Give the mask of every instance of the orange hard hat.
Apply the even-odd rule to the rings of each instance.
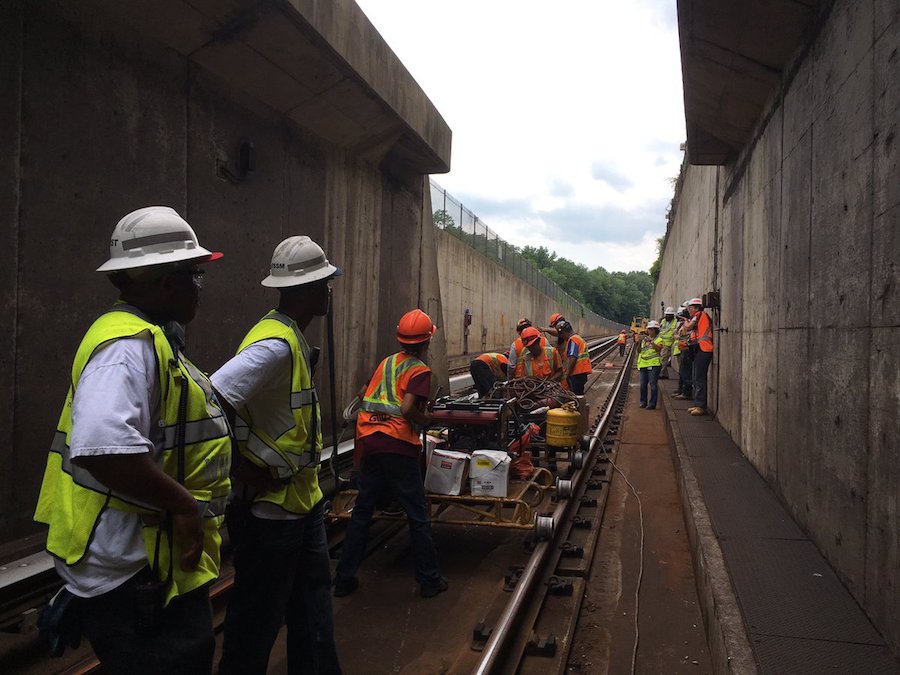
[[[428,341],[433,336],[437,329],[428,315],[420,309],[415,309],[403,315],[400,320],[397,327],[397,340],[403,344],[419,344]]]
[[[525,328],[533,326],[531,322],[528,318],[522,318],[517,322],[516,330],[521,333]]]
[[[564,320],[564,316],[560,313],[555,313],[550,316],[549,321],[550,326],[553,327],[559,320]]]
[[[540,331],[536,328],[529,326],[522,331],[520,336],[523,344],[528,347],[536,341],[540,339]]]

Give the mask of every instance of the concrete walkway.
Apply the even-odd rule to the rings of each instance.
[[[670,399],[676,382],[662,380],[661,395],[673,444],[672,455],[678,473],[680,492],[694,556],[694,564],[715,672],[745,675],[753,673],[811,675],[826,673],[865,675],[900,673],[900,663],[891,656],[882,638],[823,557],[718,422],[708,417],[693,417],[686,411],[693,403]]]

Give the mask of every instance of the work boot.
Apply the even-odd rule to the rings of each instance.
[[[449,586],[448,581],[445,576],[440,575],[436,581],[428,584],[422,584],[420,587],[420,595],[424,598],[431,598],[447,590]]]
[[[351,577],[346,579],[335,579],[334,588],[334,597],[344,597],[349,595],[357,589],[359,585],[358,579],[355,577]]]
[[[675,395],[672,397],[676,400],[689,400],[692,398],[691,397],[685,394],[679,393]]]
[[[690,414],[693,416],[702,416],[707,414],[706,410],[704,408],[698,407],[694,407],[689,410]]]

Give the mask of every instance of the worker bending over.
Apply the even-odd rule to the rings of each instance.
[[[389,488],[407,516],[416,577],[422,597],[430,598],[448,589],[448,581],[439,572],[436,552],[431,533],[430,516],[426,505],[420,462],[422,447],[420,428],[432,421],[427,409],[431,383],[431,371],[426,362],[430,341],[437,328],[425,312],[415,309],[402,316],[397,328],[397,339],[403,350],[384,359],[378,366],[365,389],[357,421],[357,444],[362,446],[358,496],[348,526],[335,578],[335,597],[347,596],[358,588],[357,572],[365,552],[369,528],[378,496]]]
[[[68,393],[45,469],[35,519],[49,526],[46,546],[65,585],[64,593],[75,594],[81,625],[105,674],[210,673],[215,645],[208,588],[219,573],[221,524],[230,487],[231,441],[227,423],[207,378],[184,356],[183,327],[195,317],[204,270],[197,266],[222,256],[202,248],[192,228],[172,208],[157,206],[135,210],[120,219],[110,239],[110,259],[99,267],[119,290],[119,300],[92,324],[76,351]]]
[[[516,364],[515,373],[515,378],[530,377],[536,377],[560,381],[562,377],[562,365],[559,352],[550,345],[542,338],[537,328],[529,327],[522,330],[521,337],[524,348]]]
[[[565,354],[563,362],[563,380],[574,394],[583,395],[588,376],[593,370],[587,345],[583,338],[575,333],[570,323],[564,320],[557,322],[558,336],[565,341]]]
[[[507,380],[508,364],[508,359],[506,355],[501,353],[490,352],[481,355],[470,362],[470,374],[479,397],[483,398],[487,396],[493,387],[496,381],[503,381]]]
[[[233,472],[238,483],[235,508],[229,511],[235,544],[235,582],[226,613],[220,674],[265,675],[273,644],[283,623],[287,626],[288,672],[315,675],[340,674],[333,634],[330,561],[324,524],[325,504],[317,478],[322,442],[320,412],[314,383],[311,351],[303,332],[315,317],[328,314],[333,278],[343,273],[328,261],[323,250],[307,236],[291,236],[274,249],[269,274],[261,285],[279,290],[279,307],[266,313],[246,335],[234,356],[211,377],[218,392],[238,413],[235,425],[240,453]]]

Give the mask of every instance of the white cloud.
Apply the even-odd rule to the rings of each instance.
[[[453,131],[452,172],[434,178],[500,235],[516,245],[540,244],[525,237],[539,231],[543,244],[564,256],[594,268],[599,264],[610,270],[648,269],[655,257],[655,239],[665,231],[664,212],[672,191],[669,179],[678,174],[682,156],[678,146],[685,137],[675,0],[571,0],[555,3],[533,0],[357,0],[361,7],[443,116]]]

